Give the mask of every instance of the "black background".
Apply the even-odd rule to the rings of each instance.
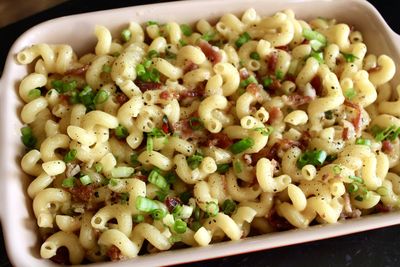
[[[364,267],[373,266],[400,266],[400,225],[331,239],[263,251],[189,264],[193,266],[268,266],[274,267],[285,266],[302,266],[306,267],[317,266],[339,266],[360,266]],[[89,1],[71,0],[53,8],[0,29],[0,73],[2,73],[7,53],[15,39],[22,33],[31,27],[43,21],[61,16],[93,11],[137,5],[153,2],[167,2],[165,1],[131,1],[96,0]],[[380,12],[393,30],[400,34],[399,2],[394,0],[369,0]],[[2,239],[2,233],[0,233],[0,266],[11,266],[8,260]]]

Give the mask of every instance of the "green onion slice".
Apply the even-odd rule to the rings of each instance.
[[[112,178],[113,177],[124,178],[129,177],[134,173],[135,169],[131,167],[121,166],[119,167],[114,167],[111,171]]]
[[[357,94],[357,93],[354,88],[349,88],[345,90],[344,95],[347,99],[351,100],[358,95]]]
[[[217,164],[217,172],[221,174],[222,174],[226,173],[229,169],[230,165],[228,164]]]
[[[146,142],[146,151],[149,152],[153,151],[153,138],[149,136],[148,135]]]
[[[316,40],[325,46],[327,42],[326,37],[320,33],[316,31],[310,30],[312,29],[308,29],[304,28],[302,33],[304,38],[311,41],[312,40]]]
[[[31,100],[33,100],[41,96],[41,90],[37,88],[30,90],[28,94],[28,98]]]
[[[326,159],[327,155],[327,154],[325,151],[321,150],[314,150],[312,151],[307,151],[302,154],[297,161],[297,167],[300,169],[304,167],[306,165],[310,164],[315,166],[319,166],[323,164]]]
[[[244,44],[250,40],[251,40],[251,35],[250,37],[249,33],[245,32],[244,33],[240,35],[238,39],[236,40],[235,45],[239,48]]]
[[[192,31],[191,27],[187,24],[182,24],[181,23],[180,28],[182,32],[185,36],[191,36],[192,32]]]
[[[260,55],[256,52],[255,51],[250,53],[250,58],[256,60],[260,60],[261,59]]]
[[[222,206],[222,210],[225,214],[230,215],[236,210],[236,204],[233,200],[229,199],[227,199],[223,202]]]
[[[82,185],[86,185],[84,186],[91,184],[92,182],[92,181],[89,175],[85,175],[81,177],[80,178],[80,183],[81,181]]]
[[[121,36],[121,37],[124,42],[128,42],[131,38],[132,34],[130,30],[128,29],[124,29],[123,31],[122,29]]]
[[[151,216],[152,216],[154,220],[159,220],[163,219],[166,215],[166,212],[162,209],[157,209],[151,212]]]
[[[355,144],[370,146],[371,146],[371,140],[362,138],[357,138],[355,142]]]
[[[203,160],[204,156],[197,152],[194,155],[190,156],[187,158],[187,162],[189,166],[192,170],[196,169],[200,165]]]
[[[163,190],[167,190],[169,187],[169,185],[167,181],[158,171],[154,170],[152,170],[149,175],[148,177],[148,181],[153,184],[157,186],[159,188]]]
[[[358,57],[352,54],[348,53],[341,52],[341,53],[345,59],[345,61],[349,63],[353,63],[356,59],[360,59]]]
[[[68,163],[69,162],[73,161],[76,157],[77,153],[77,150],[75,149],[71,149],[73,150],[68,151],[66,155],[64,157],[64,162]]]
[[[144,216],[141,214],[136,214],[132,216],[132,219],[134,223],[140,223],[144,221]]]
[[[245,151],[246,149],[251,148],[254,144],[255,143],[253,139],[249,137],[241,140],[231,145],[230,148],[231,152],[235,154],[238,154]]]
[[[65,178],[62,182],[62,186],[66,188],[70,188],[74,187],[75,183],[75,177],[67,177],[69,178]]]
[[[254,128],[255,131],[259,131],[263,136],[268,136],[273,132],[274,128],[272,126],[268,126],[266,127],[262,127]]]
[[[364,182],[362,178],[361,177],[350,175],[352,176],[347,177],[357,183],[363,184]]]
[[[136,199],[136,207],[139,211],[146,212],[152,212],[158,209],[159,209],[159,205],[154,201],[145,197],[139,196]]]
[[[109,97],[109,93],[103,89],[100,89],[97,93],[93,101],[95,105],[100,104],[102,104],[106,102],[107,101]]]
[[[176,233],[181,234],[185,233],[187,229],[187,223],[184,221],[180,219],[176,219],[173,228]]]

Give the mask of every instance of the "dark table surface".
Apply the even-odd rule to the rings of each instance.
[[[191,266],[277,266],[325,266],[360,266],[364,267],[373,266],[400,266],[400,226],[394,226],[376,230],[364,232],[347,236],[269,250],[200,262],[191,264]],[[86,12],[143,4],[151,2],[167,2],[165,1],[133,1],[125,0],[121,1],[105,0],[87,1],[71,0],[60,5],[0,29],[1,42],[0,47],[0,74],[3,69],[7,53],[12,44],[19,35],[31,27],[43,21],[61,16]],[[398,1],[380,0],[369,0],[380,12],[389,24],[396,32],[400,33],[400,19],[398,11]],[[7,257],[1,231],[0,232],[0,267],[11,265]]]

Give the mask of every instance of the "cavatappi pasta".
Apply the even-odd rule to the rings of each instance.
[[[139,255],[188,246],[202,246],[225,240],[236,240],[252,235],[339,221],[381,211],[400,208],[400,180],[400,125],[399,86],[395,93],[390,82],[395,74],[395,64],[389,56],[369,54],[361,32],[332,19],[317,18],[307,22],[296,18],[293,11],[287,10],[263,18],[253,9],[249,9],[240,16],[225,14],[214,25],[202,19],[194,25],[149,21],[144,26],[132,21],[119,35],[113,35],[105,26],[96,26],[94,33],[98,41],[92,52],[78,57],[69,45],[34,44],[17,54],[18,64],[34,64],[34,70],[20,82],[19,95],[25,104],[21,111],[22,141],[27,148],[21,162],[22,170],[32,177],[28,192],[43,240],[40,250],[41,257],[72,264],[133,258]],[[62,246],[68,250],[68,258],[62,257]]]

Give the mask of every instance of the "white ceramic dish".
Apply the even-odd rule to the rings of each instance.
[[[19,131],[21,123],[18,115],[22,105],[16,92],[20,81],[27,73],[27,67],[16,64],[14,57],[17,52],[32,43],[67,43],[72,45],[75,51],[82,53],[96,41],[93,32],[94,24],[102,24],[113,30],[119,30],[130,20],[142,22],[152,19],[163,21],[194,22],[201,18],[212,19],[228,12],[240,13],[251,6],[264,16],[286,8],[292,8],[298,17],[305,19],[317,16],[332,17],[353,25],[363,33],[370,52],[387,54],[394,59],[398,69],[400,61],[400,48],[395,44],[400,42],[400,37],[391,30],[377,11],[365,0],[283,0],[279,1],[267,0],[203,0],[165,3],[89,13],[55,19],[31,28],[18,39],[10,50],[1,82],[0,108],[1,136],[0,143],[1,173],[0,202],[2,206],[0,215],[8,254],[14,266],[26,267],[31,266],[55,266],[52,261],[40,259],[36,222],[31,210],[31,201],[26,194],[26,188],[30,179],[20,170],[19,163],[23,149],[20,143]],[[326,226],[314,226],[304,230],[294,230],[248,238],[243,240],[226,242],[200,248],[193,248],[164,252],[153,255],[144,256],[128,261],[116,263],[102,263],[97,266],[133,266],[169,265],[237,254],[295,244],[343,235],[383,227],[400,223],[400,212],[379,214]],[[395,83],[399,83],[399,78],[395,78]]]

